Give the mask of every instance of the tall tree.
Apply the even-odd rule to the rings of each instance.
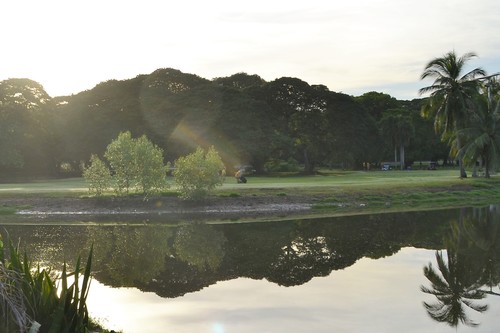
[[[498,90],[498,83],[494,80],[490,80],[485,84],[484,94],[477,97],[476,108],[469,125],[459,132],[455,139],[462,137],[466,138],[466,141],[461,149],[464,159],[466,163],[475,164],[478,159],[482,160],[485,171],[485,177],[489,178],[492,167],[498,166],[500,162],[500,100],[495,92],[491,93],[496,87]]]
[[[477,55],[471,52],[458,57],[453,50],[441,57],[431,60],[426,66],[421,76],[421,79],[431,78],[435,80],[432,85],[420,89],[418,93],[423,94],[430,93],[430,97],[427,104],[422,108],[423,116],[434,117],[436,131],[441,133],[444,140],[455,134],[464,127],[467,121],[473,99],[477,95],[480,82],[478,78],[487,74],[482,68],[476,68],[464,74],[466,63]],[[455,143],[460,169],[460,177],[463,178],[467,177],[463,164],[463,155],[461,152],[463,138],[457,134]]]
[[[52,115],[50,111],[52,104],[52,100],[39,83],[28,79],[9,79],[0,82],[0,169],[20,172],[26,174],[37,174],[50,173],[52,165],[53,150],[51,149],[52,139],[51,127]]]
[[[315,167],[319,161],[324,151],[320,148],[328,144],[325,138],[324,131],[324,116],[326,109],[326,102],[324,96],[328,92],[325,86],[315,86],[311,87],[308,83],[296,78],[284,77],[273,81],[266,85],[266,100],[273,112],[273,117],[278,127],[277,130],[293,138],[297,152],[297,157],[303,161],[305,173],[313,173]]]
[[[411,101],[405,101],[401,103],[401,108],[407,109],[411,116],[411,122],[414,128],[414,133],[418,133],[418,135],[414,135],[405,150],[405,157],[407,161],[435,161],[442,160],[446,163],[449,159],[449,155],[450,151],[447,142],[443,142],[440,137],[435,131],[432,119],[422,117],[421,110],[426,101],[425,99],[415,99]]]
[[[329,92],[327,98],[327,106],[325,114],[326,130],[326,145],[322,146],[322,149],[327,151],[328,154],[326,162],[339,165],[343,168],[352,168],[357,166],[361,166],[363,162],[371,161],[375,161],[380,155],[379,147],[381,147],[380,138],[375,120],[361,104],[357,102],[350,96],[341,93]]]
[[[399,159],[401,171],[405,166],[405,147],[409,144],[410,140],[414,135],[415,130],[413,124],[410,113],[403,109],[393,109],[385,111],[382,118],[380,121],[380,126],[383,136],[390,141],[394,148],[394,154],[395,162],[397,162],[397,153],[399,148]]]
[[[363,105],[372,117],[378,122],[382,117],[385,110],[391,109],[398,108],[400,103],[393,97],[387,94],[371,91],[364,94],[355,98],[359,102]]]

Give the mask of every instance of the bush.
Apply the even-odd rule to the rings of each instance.
[[[89,186],[89,191],[97,196],[102,195],[103,191],[113,185],[116,193],[119,195],[126,195],[133,189],[139,189],[145,196],[159,192],[167,187],[166,178],[168,167],[164,165],[162,149],[155,145],[144,136],[134,140],[129,132],[119,133],[119,136],[109,144],[104,155],[110,166],[111,170],[106,167],[105,163],[96,156],[92,154],[89,168],[84,169],[84,176]]]
[[[89,192],[97,196],[101,196],[106,189],[110,188],[111,182],[111,174],[109,169],[103,161],[96,155],[92,154],[90,161],[90,166],[83,171],[83,175],[87,183],[89,188]]]
[[[166,175],[169,165],[165,166],[163,160],[163,153],[161,149],[148,140],[146,136],[143,136],[135,140],[134,151],[134,172],[135,182],[143,194],[146,195],[159,192],[167,186],[166,181]]]
[[[134,141],[131,136],[131,132],[123,132],[118,135],[118,137],[109,144],[104,155],[107,160],[108,161],[113,172],[113,176],[116,186],[116,192],[121,195],[125,193],[129,193],[130,188],[133,186],[135,165],[136,160],[134,157]]]
[[[218,186],[223,185],[223,175],[224,165],[218,153],[214,147],[210,147],[206,154],[202,148],[198,147],[195,152],[186,156],[178,158],[175,162],[175,169],[173,173],[175,182],[179,188],[181,198],[186,199],[200,199],[207,196]]]

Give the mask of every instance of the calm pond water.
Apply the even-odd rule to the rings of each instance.
[[[499,332],[500,325],[500,207],[491,206],[483,209],[466,209],[258,223],[201,224],[186,222],[175,225],[115,224],[55,225],[44,219],[37,225],[5,225],[0,227],[1,236],[17,240],[36,262],[59,269],[65,261],[73,263],[78,255],[85,256],[90,246],[94,244],[93,278],[88,303],[91,314],[107,327],[127,333],[160,332],[192,333],[319,332]]]

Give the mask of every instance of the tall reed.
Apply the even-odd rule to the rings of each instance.
[[[6,258],[3,244],[0,239],[0,266],[2,267],[0,283],[0,305],[7,318],[11,318],[8,325],[15,325],[20,332],[24,332],[34,324],[41,327],[35,331],[31,328],[30,332],[67,333],[86,333],[90,324],[86,302],[91,280],[90,276],[92,260],[93,246],[90,250],[86,265],[82,268],[80,256],[77,260],[74,271],[69,272],[66,263],[63,264],[62,272],[58,274],[52,273],[50,269],[33,268],[32,264],[26,254],[20,255],[19,248],[14,246],[9,241],[9,259]],[[5,329],[9,329],[3,320],[0,324],[0,333]]]
[[[22,276],[16,272],[6,268],[3,262],[0,262],[0,324],[0,332],[9,331],[16,329],[21,332],[25,332],[29,329],[31,322],[26,306],[26,303],[23,291],[21,287],[22,281]]]

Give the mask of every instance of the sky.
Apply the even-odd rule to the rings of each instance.
[[[227,0],[45,0],[7,0],[0,3],[0,29],[2,36],[0,63],[0,81],[10,78],[28,78],[39,82],[51,96],[71,95],[92,88],[101,82],[113,79],[122,80],[150,73],[160,68],[172,68],[209,79],[240,73],[257,74],[268,82],[281,77],[295,77],[312,84],[323,84],[331,90],[357,96],[370,91],[383,92],[399,99],[419,98],[418,89],[430,85],[433,81],[420,81],[420,76],[426,64],[431,60],[453,50],[460,55],[473,51],[479,56],[468,63],[472,68],[481,67],[489,73],[500,72],[500,2],[496,0],[299,0],[255,0],[249,1]]]

